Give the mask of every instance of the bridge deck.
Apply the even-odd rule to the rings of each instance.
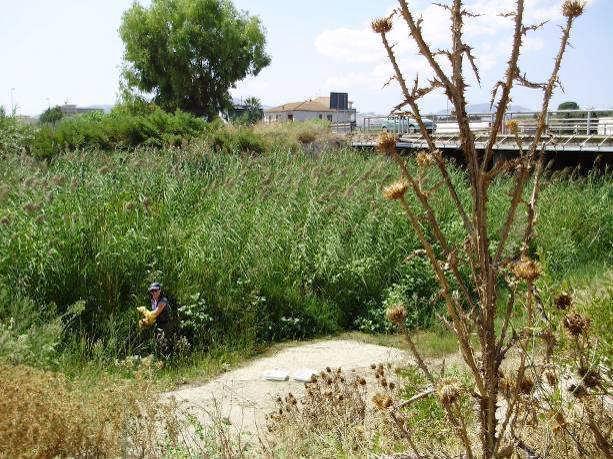
[[[545,151],[558,153],[569,152],[577,153],[608,154],[613,153],[613,136],[587,135],[562,135],[558,136],[545,136],[542,143],[545,143]],[[455,133],[433,134],[436,147],[441,150],[460,150],[459,136]],[[397,145],[399,149],[417,150],[427,148],[427,144],[420,134],[406,134],[399,137]],[[377,135],[373,133],[358,133],[353,136],[351,143],[354,147],[373,148],[377,146]],[[506,134],[498,137],[494,150],[514,152],[519,152],[519,147],[514,136]],[[489,137],[488,133],[482,134],[476,133],[475,145],[478,150],[485,149]],[[525,148],[530,145],[533,140],[533,135],[520,135],[520,139]]]

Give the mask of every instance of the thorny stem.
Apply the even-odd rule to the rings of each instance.
[[[443,253],[450,261],[450,267],[466,301],[470,308],[474,310],[474,302],[457,267],[457,260],[455,260],[455,256],[451,251],[448,243],[441,230],[433,210],[428,201],[427,195],[423,193],[421,188],[407,168],[406,164],[395,150],[392,156],[402,172],[403,177],[409,182],[416,196],[417,196],[426,212],[428,222],[432,228],[435,236],[441,246]]]
[[[426,377],[433,385],[436,383],[434,378],[424,361],[416,347],[414,343],[410,334],[406,328],[403,322],[399,327],[401,332],[404,336],[409,346],[411,352],[416,360],[417,364],[423,372]]]
[[[439,284],[443,290],[443,294],[445,298],[448,312],[452,320],[455,332],[459,342],[461,351],[465,361],[473,373],[478,388],[482,392],[484,388],[482,376],[477,366],[472,348],[469,342],[469,338],[466,326],[466,322],[463,318],[463,313],[456,308],[456,304],[451,294],[449,283],[443,272],[437,259],[432,246],[426,238],[417,218],[404,197],[401,197],[400,202],[411,224],[427,254],[437,277]]]
[[[420,128],[422,135],[427,141],[429,148],[433,155],[458,211],[465,224],[466,230],[471,234],[472,227],[466,215],[464,207],[460,201],[455,188],[449,176],[445,165],[441,155],[436,153],[436,147],[432,138],[428,132],[420,114],[419,108],[414,97],[409,91],[405,80],[400,70],[392,48],[389,43],[385,32],[381,32],[380,34],[389,58],[394,68],[397,80],[407,101],[411,108]],[[392,156],[401,169],[404,177],[406,178],[427,214],[429,222],[433,229],[434,233],[446,256],[450,254],[449,246],[438,224],[438,222],[433,210],[428,201],[427,197],[422,191],[419,185],[414,179],[408,170],[405,163],[395,151]],[[453,273],[461,289],[465,299],[472,309],[474,309],[473,300],[455,264],[452,268]]]
[[[487,203],[489,185],[493,175],[486,171],[510,98],[510,93],[514,80],[528,81],[519,75],[517,63],[521,50],[523,33],[534,28],[523,26],[524,0],[517,0],[515,19],[514,41],[505,81],[498,84],[504,88],[497,108],[495,121],[484,157],[480,159],[475,149],[474,136],[470,128],[465,96],[466,86],[463,75],[463,53],[468,53],[471,61],[470,48],[463,43],[463,16],[467,14],[462,8],[463,0],[453,0],[453,5],[447,8],[451,13],[452,52],[446,53],[451,61],[452,75],[448,78],[422,36],[421,20],[416,21],[409,10],[407,0],[399,0],[400,10],[421,55],[427,60],[437,79],[431,86],[442,86],[454,106],[460,131],[461,146],[467,163],[470,176],[473,205],[471,219],[466,215],[442,161],[435,153],[436,147],[421,118],[417,100],[424,92],[410,91],[399,68],[384,31],[380,34],[406,101],[398,107],[409,104],[431,151],[435,157],[468,233],[468,245],[466,250],[481,308],[476,319],[481,347],[481,363],[477,365],[474,347],[469,340],[468,318],[452,294],[449,282],[430,243],[424,233],[419,220],[403,196],[400,202],[420,242],[425,249],[442,291],[462,355],[474,377],[479,399],[482,455],[489,458],[494,456],[504,435],[497,436],[496,409],[500,378],[499,368],[508,348],[503,348],[515,297],[509,298],[502,335],[497,343],[494,324],[500,269],[499,263],[504,252],[529,175],[536,152],[546,128],[546,116],[575,16],[568,15],[552,73],[546,85],[533,85],[544,90],[541,112],[538,119],[535,135],[528,153],[520,158],[511,201],[500,237],[498,249],[492,258],[489,247]],[[447,254],[451,253],[428,202],[427,197],[402,163],[403,173],[427,214],[427,222],[431,223],[435,237]],[[528,245],[533,236],[536,215],[535,208],[542,165],[539,164],[531,201],[528,205],[528,226],[525,232],[523,251]],[[512,404],[503,423],[503,433],[509,424],[513,436],[515,419],[514,407],[520,394],[516,393]],[[531,310],[533,290],[529,284],[527,299]],[[523,359],[517,376],[523,378],[525,363]],[[529,312],[528,324],[533,323],[533,313]],[[516,338],[512,338],[506,346],[511,346]],[[469,290],[461,289],[466,297]],[[520,339],[520,347],[526,344]],[[425,88],[426,94],[432,88]]]
[[[410,34],[417,44],[421,54],[424,56],[444,87],[448,97],[451,98],[451,94],[455,93],[455,88],[436,60],[431,50],[423,38],[420,28],[415,21],[408,7],[406,0],[399,0],[402,15],[409,27]],[[470,235],[473,231],[472,224],[466,213],[462,204],[457,194],[443,163],[437,160],[437,163],[446,182],[455,205],[460,213],[465,227]],[[411,102],[411,98],[407,97],[420,128],[421,135],[427,140],[431,152],[435,151],[436,147],[419,114],[420,112],[415,100]],[[400,81],[404,80],[402,74],[399,70],[397,65],[395,65],[396,74]],[[406,97],[408,93],[403,88],[403,93]],[[390,55],[391,47],[388,51],[388,55]],[[392,63],[396,62],[394,57]]]
[[[457,416],[453,411],[451,406],[444,406],[444,410],[447,418],[449,422],[453,427],[457,437],[459,438],[463,445],[466,450],[466,455],[468,459],[473,459],[473,455],[470,441],[467,434],[466,427],[461,415]]]
[[[530,201],[527,206],[527,224],[524,235],[522,251],[522,254],[526,255],[530,244],[534,236],[534,228],[537,220],[536,207],[536,202],[538,198],[538,194],[540,189],[540,180],[542,175],[543,165],[543,153],[541,153],[541,157],[537,163],[533,187]]]
[[[574,17],[568,17],[565,25],[563,31],[559,50],[555,60],[554,67],[545,89],[541,108],[533,141],[528,156],[528,160],[533,160],[543,134],[546,128],[546,118],[553,91],[557,82],[563,56],[567,47],[571,29],[574,21]],[[501,238],[496,255],[494,258],[495,262],[499,261],[506,244],[512,223],[515,219],[515,213],[520,200],[515,198],[518,194],[520,197],[525,186],[527,178],[527,174],[520,174],[516,181],[515,189],[513,194],[514,198],[509,209]]]
[[[499,358],[504,356],[500,356],[500,351],[506,338],[507,331],[515,302],[515,293],[513,287],[509,291],[509,297],[507,301],[506,309],[504,317],[504,320],[499,339],[497,347],[499,349],[498,354],[499,352]]]
[[[402,434],[407,440],[411,448],[419,459],[423,457],[419,451],[412,437],[411,433],[407,427],[403,419],[398,416],[395,411],[390,412],[390,416],[396,424],[400,430]]]
[[[523,12],[524,14],[524,0],[517,0],[517,10],[515,14],[515,25],[512,51],[506,72],[506,79],[503,85],[503,89],[500,100],[497,107],[495,118],[491,131],[490,138],[486,147],[483,161],[481,167],[483,172],[486,170],[488,163],[492,160],[493,147],[496,142],[499,131],[502,126],[504,115],[510,100],[510,94],[516,74],[518,61],[522,44]]]
[[[409,91],[406,81],[399,67],[393,50],[387,39],[386,32],[380,34],[389,59],[394,69],[396,78],[407,102],[410,106],[414,117],[419,126],[422,137],[426,140],[429,149],[433,154],[442,176],[446,184],[453,201],[460,215],[468,233],[472,234],[472,225],[460,200],[455,187],[452,182],[443,160],[441,156],[434,154],[436,147],[435,143],[427,129],[421,115],[420,110],[415,98]]]

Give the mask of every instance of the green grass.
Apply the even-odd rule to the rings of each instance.
[[[348,149],[298,152],[276,149],[258,157],[213,152],[209,147],[194,145],[189,148],[108,153],[93,151],[65,154],[47,163],[20,156],[0,159],[0,321],[5,342],[21,342],[21,349],[3,347],[0,353],[15,360],[60,368],[77,367],[85,361],[107,363],[130,354],[150,352],[150,343],[137,332],[135,306],[146,305],[146,286],[155,278],[168,288],[182,304],[199,313],[189,338],[194,357],[177,372],[189,375],[189,366],[214,373],[225,358],[230,365],[271,342],[319,336],[362,327],[366,331],[381,328],[384,305],[399,298],[408,304],[412,326],[429,327],[433,313],[440,305],[432,272],[422,260],[404,261],[419,244],[397,206],[382,200],[381,186],[397,177],[397,169],[383,157]],[[550,285],[559,285],[589,268],[598,273],[612,265],[613,208],[611,201],[613,187],[609,176],[578,179],[555,177],[548,181],[542,193],[536,245]],[[453,243],[460,243],[464,236],[452,205],[443,192],[432,199],[442,227]],[[509,180],[503,178],[494,183],[489,213],[493,222],[502,221],[508,202]],[[448,339],[427,332],[421,340],[433,355],[443,354],[452,347]],[[461,171],[452,170],[453,180],[460,185],[463,201],[470,198]],[[169,380],[183,378],[168,369]],[[426,179],[435,182],[435,173]]]

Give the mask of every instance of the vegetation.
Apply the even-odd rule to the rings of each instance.
[[[177,297],[185,321],[183,334],[189,338],[187,352],[222,347],[252,347],[262,343],[356,328],[371,332],[389,331],[384,316],[385,306],[401,300],[409,307],[407,326],[426,326],[441,303],[432,273],[422,257],[409,257],[418,244],[399,214],[375,197],[380,190],[373,176],[393,177],[393,170],[386,159],[349,150],[330,150],[314,157],[310,152],[288,153],[285,148],[259,156],[243,156],[221,151],[205,141],[180,149],[106,153],[100,152],[67,153],[54,159],[50,164],[22,157],[3,159],[0,207],[0,317],[4,339],[1,353],[12,361],[55,367],[91,360],[108,360],[153,351],[147,337],[138,333],[136,307],[144,304],[147,284],[157,278]],[[553,177],[542,193],[542,227],[537,238],[541,261],[555,283],[590,264],[600,271],[611,262],[611,185],[607,176],[585,179]],[[444,227],[461,239],[449,202],[439,198],[435,204]],[[504,196],[513,184],[502,177],[494,185],[498,192],[491,204],[493,219],[505,212]],[[453,181],[462,187],[462,199],[469,199],[460,171],[452,170]],[[400,247],[394,241],[401,234]]]
[[[558,110],[579,110],[579,106],[576,102],[572,101],[562,102],[558,107]]]
[[[611,173],[581,175],[546,170],[541,142],[547,130],[547,113],[573,23],[584,11],[583,1],[564,0],[562,38],[552,72],[545,84],[532,83],[518,67],[524,35],[541,27],[523,24],[524,0],[509,14],[515,28],[507,72],[493,89],[494,123],[484,150],[477,150],[466,111],[464,57],[480,80],[469,45],[463,42],[464,19],[472,17],[460,0],[440,6],[452,15],[452,50],[430,50],[406,0],[399,0],[399,10],[372,23],[392,64],[404,98],[396,109],[409,108],[429,148],[400,157],[396,138],[387,132],[379,138],[380,156],[347,148],[325,122],[251,126],[262,113],[258,99],[250,99],[245,119],[232,126],[212,119],[229,104],[228,87],[269,64],[260,20],[236,11],[229,0],[154,0],[148,9],[136,4],[125,13],[120,33],[126,44],[125,102],[109,114],[96,113],[60,120],[57,107],[46,112],[40,129],[27,126],[0,110],[0,457],[163,456],[242,457],[248,455],[320,457],[414,452],[416,457],[612,456],[613,417],[605,399],[611,388],[613,224]],[[395,370],[373,362],[372,375],[327,368],[306,384],[304,397],[280,396],[256,442],[244,443],[219,412],[209,413],[206,427],[160,392],[159,380],[197,373],[211,374],[274,342],[342,332],[367,332],[371,341],[408,345],[415,363]],[[516,120],[507,124],[522,153],[515,159],[492,165],[493,152],[514,85],[520,84],[544,93],[532,142],[520,137]],[[438,89],[445,92],[457,116],[465,164],[460,168],[442,156],[420,115],[419,99]],[[388,37],[398,13],[434,72],[426,87],[406,84]],[[155,279],[170,293],[173,330],[169,355],[160,352],[154,331],[138,328],[138,308],[146,305],[146,286]],[[400,203],[402,213],[384,203],[384,198]],[[378,183],[395,180],[382,190]]]
[[[31,127],[21,122],[15,117],[11,115],[7,115],[2,107],[0,107],[0,158],[6,157],[28,152],[33,141],[34,131]]]
[[[380,198],[379,180],[392,180],[396,172],[387,158],[342,147],[323,122],[275,126],[237,127],[201,122],[202,132],[178,148],[91,149],[62,152],[45,161],[21,154],[14,144],[0,162],[0,360],[6,362],[0,383],[9,397],[9,424],[1,441],[14,445],[10,452],[38,449],[68,455],[88,454],[94,446],[86,439],[100,435],[98,454],[123,454],[127,439],[144,430],[149,421],[133,415],[157,394],[151,383],[159,378],[176,380],[215,373],[275,341],[357,329],[373,333],[394,331],[385,316],[386,307],[400,303],[406,305],[405,327],[429,329],[444,309],[432,272],[401,215]],[[602,345],[591,348],[602,355],[610,353],[611,293],[604,274],[612,262],[611,175],[580,176],[563,171],[547,174],[540,195],[540,211],[534,247],[544,274],[537,282],[543,304],[549,305],[560,291],[576,290],[576,312],[594,317],[592,329]],[[197,448],[172,442],[172,428],[163,443],[141,440],[152,450],[188,454],[225,449],[230,457],[253,454],[279,454],[297,447],[308,455],[350,447],[357,452],[395,452],[410,446],[394,432],[395,422],[363,395],[366,411],[363,425],[346,423],[335,435],[321,435],[323,423],[301,430],[292,422],[262,438],[263,451],[245,450],[240,438],[231,438],[222,419],[215,418],[213,431],[193,426],[172,427],[201,432]],[[164,368],[139,379],[122,364],[156,351],[152,338],[138,330],[136,307],[146,304],[145,287],[156,278],[176,296],[179,333],[174,355]],[[432,431],[446,432],[444,412],[431,397],[410,407],[418,445],[427,444]],[[492,225],[499,225],[514,181],[502,174],[493,181],[489,206]],[[456,350],[453,338],[441,331],[420,331],[418,346],[427,356],[440,356]],[[463,237],[450,201],[433,194],[432,204],[442,227],[456,245]],[[34,407],[57,420],[57,428],[14,442],[25,412],[35,427]],[[398,404],[411,395],[402,386],[418,387],[425,379],[412,369],[395,380],[396,389],[388,395]],[[449,173],[463,203],[471,199],[463,171],[450,165]],[[176,407],[163,406],[155,415],[168,420],[187,419]],[[107,430],[99,430],[110,409],[123,413]],[[147,112],[125,109],[106,116],[147,117]],[[104,387],[109,394],[122,394],[121,401],[95,397]],[[71,126],[105,125],[86,117]],[[409,159],[410,170],[419,170],[423,156]],[[521,238],[518,225],[509,233],[513,244]],[[446,448],[459,447],[453,436],[446,434]],[[602,279],[600,288],[583,291],[595,279]],[[372,338],[392,345],[397,338]],[[262,148],[240,148],[252,141]],[[423,178],[431,181],[436,174],[429,170]],[[64,376],[30,367],[61,371]],[[28,387],[28,391],[14,392],[16,386]],[[470,377],[458,370],[462,381]],[[406,196],[413,207],[418,201]]]
[[[256,75],[269,64],[270,58],[265,51],[265,34],[259,19],[237,11],[229,0],[154,0],[148,8],[136,3],[124,13],[119,33],[125,45],[125,63],[124,76],[126,87],[138,95],[152,96],[155,103],[168,111],[181,110],[211,119],[230,106],[229,88],[249,75]]]
[[[255,97],[248,97],[245,101],[246,110],[241,121],[242,121],[248,124],[255,124],[263,118],[263,111],[262,106],[260,100]]]
[[[41,114],[39,118],[39,122],[43,124],[53,124],[57,122],[62,119],[63,115],[61,108],[58,106],[54,106],[56,107],[51,107],[47,109]]]
[[[49,159],[65,151],[98,149],[105,150],[121,150],[132,149],[139,146],[155,147],[159,148],[180,145],[204,133],[206,125],[203,121],[184,112],[168,113],[155,106],[144,106],[142,112],[135,112],[121,106],[108,114],[96,112],[83,115],[64,118],[53,125],[44,125],[35,131],[30,149],[33,156]]]
[[[128,380],[113,379],[107,376],[94,381],[70,381],[60,374],[34,369],[30,367],[0,364],[0,408],[3,414],[0,420],[0,456],[5,457],[113,457],[129,455],[157,456],[165,442],[173,440],[173,426],[179,423],[170,403],[150,403],[156,392],[151,376],[154,370],[151,359],[141,362],[122,362],[122,366],[128,371],[134,371],[130,367],[139,367],[135,378]]]

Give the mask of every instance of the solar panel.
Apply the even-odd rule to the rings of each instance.
[[[332,92],[330,94],[330,108],[338,110],[348,110],[348,93]]]

